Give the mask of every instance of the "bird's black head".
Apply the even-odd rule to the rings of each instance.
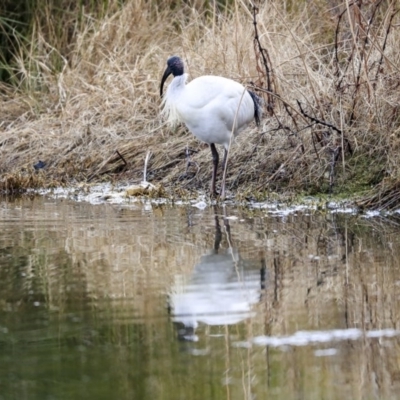
[[[184,71],[184,67],[183,62],[181,58],[177,56],[171,56],[167,61],[167,65],[174,77],[177,76],[183,75]]]
[[[171,56],[167,61],[167,67],[164,73],[161,82],[160,91],[160,95],[162,98],[164,84],[169,75],[172,74],[174,77],[183,75],[184,71],[184,67],[183,62],[181,58],[177,56]]]

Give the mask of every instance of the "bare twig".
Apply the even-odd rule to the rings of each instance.
[[[273,114],[274,104],[274,97],[271,95],[274,91],[272,64],[268,52],[261,44],[257,26],[257,17],[258,9],[253,3],[253,14],[254,36],[254,46],[256,58],[257,68],[258,73],[265,77],[266,81],[267,92],[267,109],[271,116]],[[262,64],[264,68],[264,73],[260,65],[260,56],[262,60]],[[260,79],[260,85],[257,85],[262,87],[262,79]]]
[[[126,160],[125,159],[117,149],[116,152],[120,159],[124,162],[125,166],[129,165],[128,164]]]
[[[332,149],[332,157],[330,165],[329,184],[329,193],[332,194],[333,187],[334,183],[334,174],[336,163],[339,157],[341,150],[341,146],[337,146],[333,151]]]
[[[333,130],[339,134],[341,137],[343,134],[343,140],[345,141],[347,149],[348,149],[350,154],[353,154],[352,148],[348,139],[344,137],[342,130],[339,129],[335,126],[334,125],[318,119],[314,117],[307,114],[303,109],[301,105],[300,101],[297,100],[297,103],[303,116],[307,117],[309,119],[314,122],[327,127]]]
[[[378,76],[381,71],[381,67],[383,62],[384,54],[386,47],[389,34],[392,27],[394,17],[400,10],[400,9],[395,9],[392,13],[390,17],[388,25],[386,29],[384,41],[382,46],[382,50],[380,58],[378,62],[378,66],[376,71],[375,80],[375,82],[378,78]]]
[[[318,119],[314,117],[307,114],[303,109],[299,100],[297,100],[297,103],[302,114],[304,116],[314,122],[330,128],[335,131],[339,134],[341,135],[342,133],[342,131],[335,126],[324,121]]]

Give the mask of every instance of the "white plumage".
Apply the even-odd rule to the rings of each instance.
[[[200,140],[210,145],[213,158],[213,170],[211,186],[212,195],[216,194],[215,184],[219,159],[215,144],[223,145],[225,149],[223,167],[224,169],[232,133],[236,135],[242,130],[254,119],[259,123],[260,109],[259,98],[237,82],[223,77],[215,76],[202,76],[186,84],[187,76],[184,72],[183,62],[179,57],[173,56],[167,60],[167,67],[161,80],[160,95],[162,96],[164,82],[171,73],[174,77],[168,88],[164,100],[164,107],[163,112],[167,117],[172,126],[183,121],[190,132]],[[225,198],[225,179],[223,179],[221,190],[221,198]]]

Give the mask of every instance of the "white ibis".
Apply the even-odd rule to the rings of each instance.
[[[216,188],[216,180],[219,157],[215,144],[224,145],[224,158],[222,167],[224,172],[227,156],[232,134],[235,136],[242,130],[254,119],[259,124],[261,112],[261,99],[236,81],[218,76],[201,76],[186,84],[187,75],[184,71],[184,65],[182,59],[177,56],[172,56],[167,61],[167,67],[162,77],[160,89],[160,96],[162,97],[164,83],[171,73],[174,77],[168,88],[165,96],[163,113],[168,114],[168,121],[173,125],[179,122],[184,122],[190,132],[200,140],[210,145],[213,162],[213,170],[211,184],[211,195],[217,195]],[[221,186],[220,198],[225,199],[225,174]]]

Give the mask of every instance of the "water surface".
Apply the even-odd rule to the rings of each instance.
[[[203,210],[190,206],[154,206],[147,204],[98,205],[40,198],[0,202],[0,399],[265,399],[396,399],[400,390],[400,306],[400,257],[399,221],[309,210],[290,213],[276,211],[209,207]]]

